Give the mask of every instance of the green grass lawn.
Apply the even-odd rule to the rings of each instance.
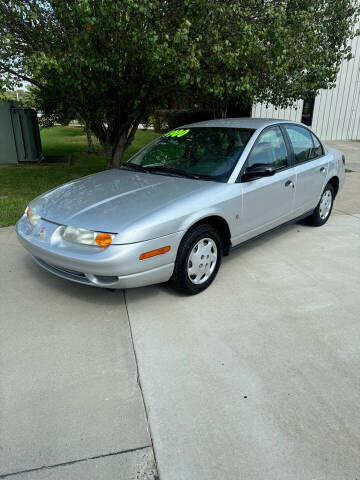
[[[14,224],[23,213],[27,205],[33,198],[46,191],[71,180],[106,169],[106,162],[101,146],[95,141],[96,154],[88,154],[86,138],[83,129],[76,127],[52,127],[41,131],[42,148],[44,155],[71,155],[73,162],[72,167],[62,166],[20,165],[18,166],[0,167],[0,227]],[[126,152],[125,158],[128,158],[159,135],[151,131],[138,131],[132,144]]]

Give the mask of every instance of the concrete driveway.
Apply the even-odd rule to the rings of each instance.
[[[0,467],[0,473],[27,480],[44,479],[153,479],[156,475],[152,443],[161,480],[277,479],[354,480],[360,473],[360,376],[359,290],[360,274],[360,172],[348,173],[345,188],[338,197],[332,217],[324,227],[316,228],[301,224],[287,226],[234,251],[224,262],[215,283],[203,294],[193,297],[178,295],[164,285],[126,291],[115,293],[69,283],[39,269],[16,242],[12,228],[0,230]],[[151,429],[151,440],[147,424],[143,397]],[[140,375],[137,382],[137,363]]]
[[[270,479],[279,480],[355,480],[360,474],[360,375],[360,306],[359,293],[360,271],[360,173],[349,173],[345,189],[336,201],[336,211],[325,226],[316,228],[301,224],[287,226],[234,251],[224,262],[214,285],[196,298],[175,295],[165,287],[152,287],[125,292],[140,369],[140,374],[151,425],[160,478],[167,480]]]
[[[327,146],[338,149],[345,153],[346,161],[346,168],[353,171],[360,173],[360,141],[329,141],[325,143]]]
[[[156,470],[141,390],[137,381],[137,369],[126,308],[122,291],[113,293],[66,282],[42,271],[20,247],[13,228],[0,228],[0,478],[29,479],[71,479],[102,480],[155,479]]]

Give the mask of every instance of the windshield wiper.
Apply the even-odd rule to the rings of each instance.
[[[194,174],[186,172],[182,170],[171,167],[169,167],[162,165],[150,165],[146,168],[148,172],[161,172],[187,178],[195,179],[214,180],[211,176],[207,175]]]
[[[131,170],[135,170],[140,171],[145,173],[149,173],[148,169],[138,164],[136,164],[131,162],[127,162],[122,165],[121,164],[121,168],[125,168]]]

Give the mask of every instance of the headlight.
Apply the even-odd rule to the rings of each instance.
[[[60,229],[60,234],[64,240],[69,242],[87,245],[97,245],[105,247],[111,244],[113,239],[115,235],[109,233],[97,232],[86,229],[69,226],[61,226]]]
[[[29,207],[27,207],[25,211],[25,213],[31,225],[35,226],[39,221],[41,217],[37,214],[35,210]]]

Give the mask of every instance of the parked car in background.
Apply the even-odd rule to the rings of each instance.
[[[344,182],[345,158],[340,152],[326,147],[310,129],[303,124],[286,121],[243,118],[207,121],[183,126],[160,137],[141,150],[119,169],[106,171],[75,180],[33,199],[16,226],[20,241],[42,267],[58,276],[88,285],[111,288],[129,288],[170,281],[178,289],[190,294],[201,292],[211,284],[219,269],[223,255],[228,255],[232,247],[287,222],[307,217],[314,226],[324,225],[330,216],[334,199]]]

